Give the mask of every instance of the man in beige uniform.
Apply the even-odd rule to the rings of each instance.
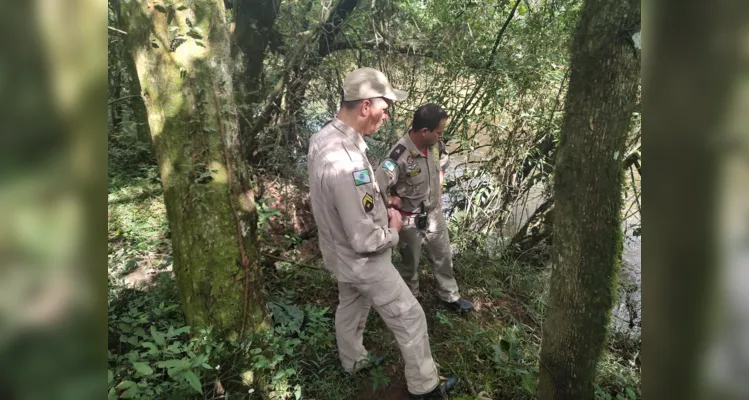
[[[444,169],[447,165],[447,157],[440,157],[441,138],[447,119],[447,113],[437,104],[424,104],[416,110],[411,129],[393,147],[387,157],[377,170],[376,179],[381,188],[387,195],[388,206],[392,206],[400,210],[404,222],[399,245],[402,262],[399,269],[401,275],[413,293],[418,296],[419,288],[418,272],[422,243],[426,243],[427,258],[436,279],[438,297],[451,308],[459,312],[466,312],[474,310],[471,302],[460,297],[457,284],[454,277],[450,244],[446,223],[442,213],[441,186]]]
[[[352,372],[371,366],[369,354],[363,345],[363,332],[370,308],[374,308],[394,334],[403,356],[408,390],[412,398],[427,399],[442,399],[455,385],[457,378],[453,375],[441,381],[431,354],[425,316],[422,308],[401,278],[391,261],[392,249],[398,243],[402,220],[397,211],[386,207],[383,194],[374,179],[374,173],[366,155],[367,146],[362,137],[374,134],[388,117],[388,107],[393,100],[403,101],[408,93],[393,88],[382,72],[369,68],[361,68],[349,74],[343,84],[344,94],[342,106],[336,118],[325,126],[310,139],[308,158],[309,184],[313,214],[318,228],[319,242],[325,267],[335,274],[338,282],[339,302],[335,319],[337,344],[342,365],[346,371]]]

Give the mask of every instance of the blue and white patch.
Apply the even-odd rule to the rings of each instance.
[[[354,178],[355,184],[357,186],[369,183],[371,183],[371,179],[370,177],[369,170],[365,169],[353,172],[352,174]]]
[[[393,161],[389,159],[385,161],[382,166],[383,168],[389,171],[393,171],[397,166],[397,164]]]

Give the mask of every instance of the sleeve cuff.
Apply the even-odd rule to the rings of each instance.
[[[399,235],[398,231],[394,228],[388,228],[389,231],[391,235],[390,238],[390,246],[388,247],[394,247],[398,244],[399,240]]]

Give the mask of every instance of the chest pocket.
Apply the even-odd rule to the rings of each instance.
[[[422,169],[420,173],[416,175],[412,176],[408,176],[407,172],[405,180],[406,197],[418,197],[426,194],[428,182],[426,180],[428,173],[425,169]]]

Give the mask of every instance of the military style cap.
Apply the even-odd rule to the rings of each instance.
[[[343,101],[350,101],[381,97],[395,101],[404,101],[408,96],[408,92],[393,88],[384,73],[372,68],[361,68],[355,70],[348,74],[343,83]]]

